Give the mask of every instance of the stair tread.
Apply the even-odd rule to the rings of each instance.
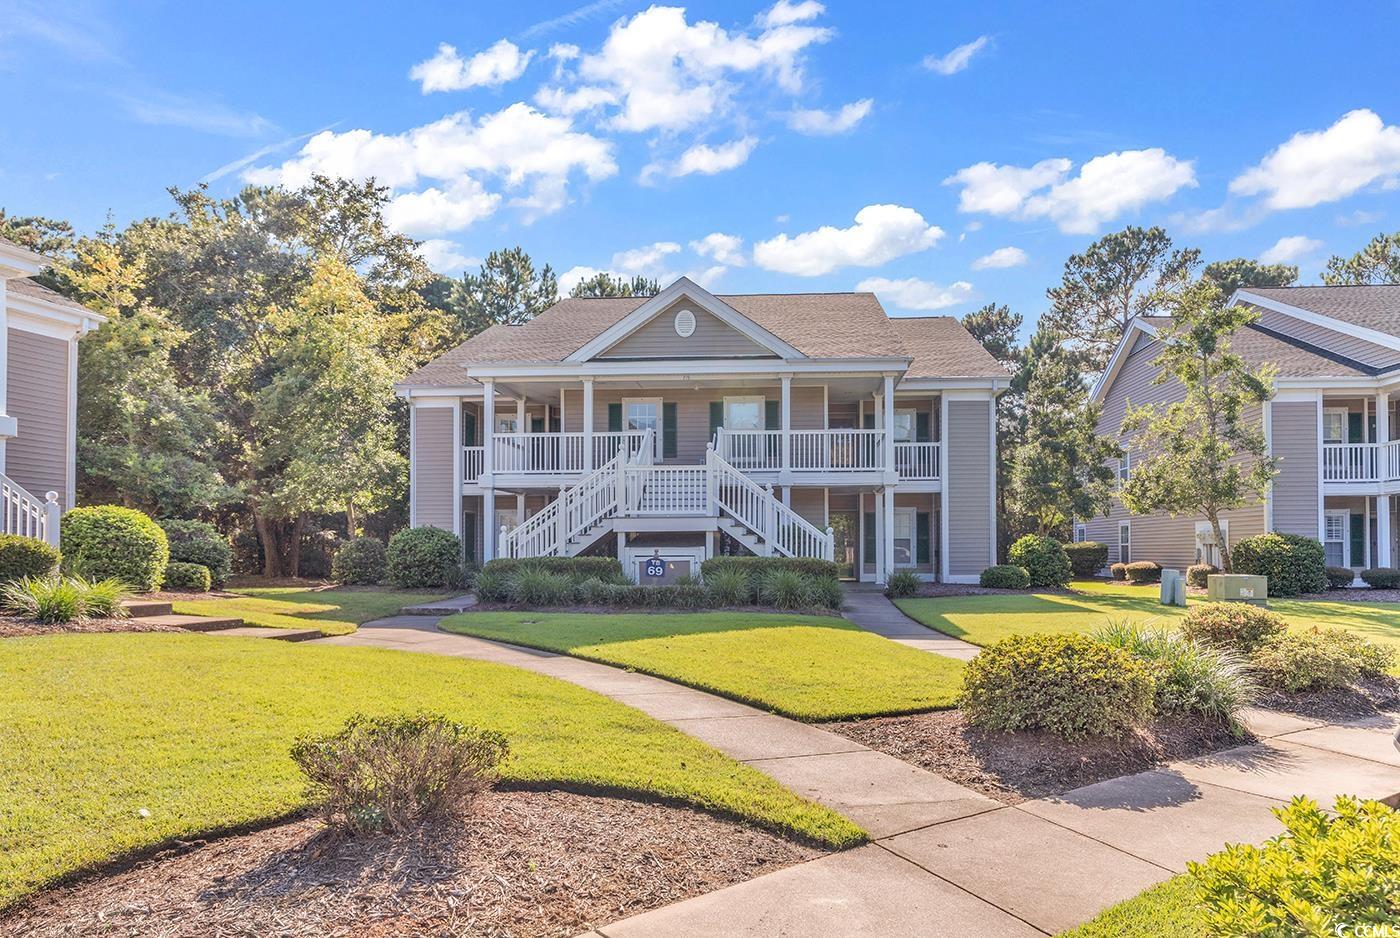
[[[189,631],[207,631],[244,626],[244,620],[237,617],[214,617],[177,614],[167,614],[148,616],[132,616],[131,620],[148,624],[185,629]]]
[[[314,629],[270,628],[251,626],[239,626],[209,630],[204,633],[213,636],[246,637],[270,640],[293,641],[313,640],[321,637],[321,631]]]

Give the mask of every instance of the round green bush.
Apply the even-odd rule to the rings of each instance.
[[[167,536],[157,523],[140,511],[119,506],[77,507],[64,515],[61,522],[60,547],[65,571],[93,580],[118,578],[136,592],[149,592],[159,589],[163,582],[170,555]]]
[[[1214,646],[1247,654],[1252,652],[1264,643],[1286,631],[1286,621],[1278,614],[1258,606],[1235,602],[1200,603],[1190,607],[1181,621],[1181,630],[1188,638]]]
[[[1031,587],[1056,587],[1066,585],[1071,578],[1072,570],[1070,559],[1060,542],[1052,538],[1040,535],[1028,534],[1017,540],[1008,551],[1008,559],[1011,565],[1022,567],[1028,572]]]
[[[994,565],[983,570],[979,578],[979,585],[984,588],[1009,589],[1019,590],[1028,588],[1030,583],[1029,575],[1025,568],[1013,565]]]
[[[1091,735],[1119,735],[1151,719],[1154,706],[1154,683],[1149,667],[1124,650],[1078,634],[1020,634],[983,649],[967,666],[960,703],[967,718],[976,725],[995,730],[1044,729],[1069,740]]]
[[[1208,589],[1208,577],[1221,571],[1213,564],[1205,563],[1189,565],[1186,574],[1186,581],[1188,586],[1198,589]]]
[[[1343,589],[1349,587],[1354,581],[1357,574],[1349,567],[1329,566],[1325,568],[1329,589]]]
[[[1113,580],[1118,581],[1125,581],[1127,564],[1120,562],[1110,565],[1110,573]]]
[[[1259,646],[1251,657],[1251,663],[1262,683],[1291,692],[1319,689],[1335,689],[1350,686],[1360,675],[1382,675],[1394,662],[1394,651],[1390,647],[1368,642],[1360,636],[1343,628],[1314,628],[1303,631],[1291,631],[1276,635]]]
[[[1162,568],[1158,563],[1150,561],[1136,561],[1126,565],[1125,574],[1127,581],[1131,584],[1138,585],[1156,583],[1160,581]]]
[[[1369,587],[1377,589],[1394,589],[1400,586],[1400,569],[1392,568],[1369,568],[1361,572],[1361,578]]]
[[[331,579],[337,583],[349,585],[376,585],[385,578],[387,563],[387,553],[384,544],[375,537],[361,536],[343,542],[336,550],[331,567]]]
[[[176,561],[171,561],[167,567],[163,588],[171,590],[194,592],[208,592],[211,587],[211,572],[205,565]]]
[[[1063,548],[1070,560],[1073,575],[1078,578],[1087,578],[1097,576],[1102,569],[1107,566],[1108,546],[1099,542],[1085,541],[1065,543]]]
[[[230,543],[211,523],[195,520],[166,519],[158,522],[167,537],[171,561],[203,565],[208,569],[213,588],[221,588],[231,574],[233,553]]]
[[[460,539],[449,531],[429,526],[402,529],[390,539],[387,550],[387,570],[389,580],[398,588],[443,588],[459,586],[462,578],[462,549]]]
[[[1313,538],[1290,534],[1269,533],[1242,539],[1232,550],[1233,570],[1238,573],[1268,577],[1268,595],[1283,597],[1324,591],[1327,587],[1325,552],[1321,542]]]
[[[10,582],[25,577],[35,578],[49,576],[60,563],[60,552],[48,544],[35,538],[12,534],[0,534],[0,583]]]

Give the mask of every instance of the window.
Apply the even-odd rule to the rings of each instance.
[[[518,432],[518,423],[515,415],[506,416],[498,415],[496,418],[496,427],[495,432],[499,434],[512,434]]]
[[[1325,408],[1323,414],[1323,443],[1338,444],[1347,442],[1349,417],[1347,409],[1343,408]]]
[[[1076,543],[1082,543],[1088,541],[1087,528],[1087,524],[1083,523],[1075,523],[1073,529],[1073,541]]]
[[[914,442],[916,434],[915,428],[916,422],[915,410],[902,409],[894,411],[894,421],[893,426],[895,442]]]
[[[1127,563],[1131,562],[1131,544],[1130,525],[1127,521],[1119,523],[1119,562],[1123,563]]]
[[[1120,458],[1119,463],[1118,475],[1120,484],[1128,481],[1131,470],[1131,455],[1126,449]]]
[[[1219,567],[1221,563],[1220,546],[1217,541],[1214,531],[1209,521],[1197,521],[1195,525],[1196,549],[1196,562],[1209,564]],[[1228,543],[1229,537],[1229,519],[1222,519],[1220,523],[1223,535]]]
[[[728,397],[724,398],[725,414],[725,421],[724,425],[727,430],[764,430],[765,398],[759,396],[745,397]]]
[[[655,455],[659,457],[662,450],[662,403],[660,398],[634,398],[623,400],[623,429],[627,431],[638,431],[655,430],[654,439]]]
[[[910,566],[914,564],[914,552],[917,510],[913,508],[896,508],[894,518],[894,565],[899,566]]]
[[[1350,517],[1348,511],[1327,511],[1324,517],[1324,543],[1326,563],[1332,566],[1350,566],[1348,538]]]

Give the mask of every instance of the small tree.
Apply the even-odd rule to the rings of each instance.
[[[1135,406],[1128,402],[1122,427],[1132,452],[1140,454],[1122,491],[1122,502],[1132,513],[1160,512],[1203,515],[1209,522],[1219,547],[1223,571],[1232,571],[1230,550],[1220,523],[1222,513],[1263,497],[1276,471],[1276,460],[1269,456],[1261,422],[1246,419],[1246,411],[1265,402],[1270,396],[1274,369],[1271,364],[1252,369],[1230,350],[1230,337],[1258,316],[1245,307],[1227,307],[1221,291],[1211,281],[1198,281],[1168,300],[1173,320],[1158,333],[1163,350],[1156,361],[1159,368],[1154,384],[1176,381],[1186,390],[1184,399],[1176,403]]]
[[[1330,285],[1367,285],[1400,283],[1400,231],[1390,235],[1378,234],[1360,251],[1348,258],[1332,256],[1322,274],[1323,283]]]

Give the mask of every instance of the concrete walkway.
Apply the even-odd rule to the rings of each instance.
[[[1272,712],[1252,715],[1262,742],[1085,787],[1060,796],[1009,806],[835,734],[660,679],[549,653],[436,631],[431,617],[403,616],[366,624],[355,634],[323,640],[328,644],[373,646],[497,661],[567,680],[645,712],[767,773],[793,790],[839,811],[869,831],[873,842],[601,927],[595,934],[611,938],[639,936],[924,935],[1003,936],[1054,934],[1185,869],[1184,865],[1232,842],[1263,840],[1280,829],[1269,809],[1299,793],[1329,804],[1342,791],[1380,799],[1400,794],[1400,758],[1389,740],[1395,722],[1385,717],[1335,727]]]
[[[913,648],[964,660],[971,660],[981,649],[977,646],[929,628],[908,617],[883,594],[882,588],[866,584],[844,584],[845,600],[844,618],[864,629]]]

